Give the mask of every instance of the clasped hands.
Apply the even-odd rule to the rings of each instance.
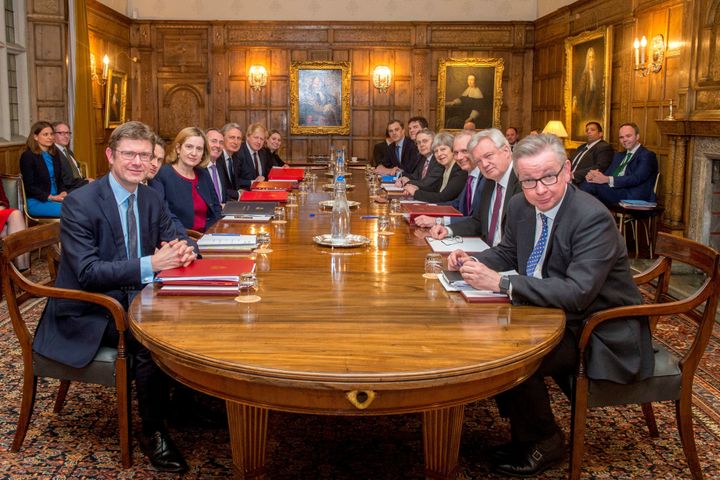
[[[450,254],[448,258],[448,269],[454,271],[459,271],[466,282],[475,289],[496,292],[500,290],[500,274],[474,258],[462,250],[458,249]]]
[[[585,177],[585,180],[590,183],[605,184],[609,183],[609,177],[605,175],[597,169],[593,169],[588,172]]]
[[[156,272],[172,268],[183,267],[187,266],[193,262],[197,257],[193,247],[184,240],[175,239],[168,242],[162,242],[160,248],[156,248],[154,255],[151,258],[152,269]]]

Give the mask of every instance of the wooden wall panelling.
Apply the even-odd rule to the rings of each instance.
[[[18,144],[4,144],[0,145],[0,172],[14,174],[19,173],[19,159],[21,155],[26,149],[25,142]]]

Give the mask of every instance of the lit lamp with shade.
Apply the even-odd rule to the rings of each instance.
[[[564,139],[568,137],[568,134],[562,122],[560,121],[554,120],[548,122],[541,133],[546,134],[553,134],[559,138]]]

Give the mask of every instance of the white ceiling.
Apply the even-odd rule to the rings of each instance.
[[[104,4],[123,14],[133,18],[159,20],[277,20],[300,21],[532,21],[574,1],[572,0],[267,0],[263,2],[240,0],[158,0],[150,2],[143,0],[99,0]]]

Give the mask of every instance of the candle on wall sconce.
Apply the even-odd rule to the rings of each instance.
[[[267,85],[267,71],[264,66],[260,65],[252,65],[249,70],[249,83],[253,91],[259,91]]]
[[[650,62],[646,64],[648,39],[643,35],[639,41],[636,37],[633,44],[635,60],[634,65],[634,69],[638,75],[644,77],[651,73],[659,73],[662,68],[662,63],[664,59],[666,45],[665,44],[663,35],[659,34],[653,37],[651,45],[651,49],[649,57]]]
[[[386,93],[390,87],[391,83],[391,71],[389,67],[384,65],[379,65],[374,68],[372,79],[373,78],[373,86],[382,93]]]
[[[90,53],[90,65],[91,81],[95,81],[100,85],[105,85],[108,78],[109,72],[109,65],[110,61],[108,55],[104,55],[102,60],[103,64],[101,76],[99,76],[96,70],[96,62],[94,54]]]

